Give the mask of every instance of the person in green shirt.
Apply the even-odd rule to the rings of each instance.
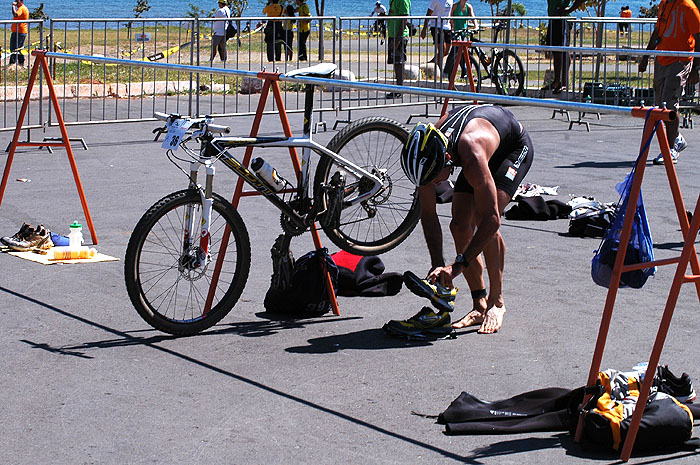
[[[563,16],[569,16],[571,12],[579,9],[586,0],[548,0],[548,15],[558,17],[549,20],[549,25],[547,31],[547,44],[553,46],[569,46],[569,25],[567,21]],[[568,72],[570,64],[569,54],[564,52],[553,52],[553,56],[554,78],[553,82],[543,88],[542,90],[551,90],[553,94],[559,94],[568,86]]]
[[[387,60],[387,64],[393,64],[396,84],[402,87],[404,79],[404,68],[407,56],[406,54],[409,32],[407,25],[407,18],[401,19],[387,20],[387,33],[388,37],[387,44],[388,49]],[[411,4],[410,0],[390,0],[389,16],[408,16],[410,13]],[[391,92],[386,95],[386,99],[397,99],[401,98],[401,93],[395,92]]]

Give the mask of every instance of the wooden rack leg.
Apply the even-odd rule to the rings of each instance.
[[[272,88],[274,98],[279,110],[280,118],[284,133],[286,137],[292,137],[292,133],[277,79],[277,75],[273,74],[261,73],[265,81],[261,93],[255,117],[251,128],[250,137],[257,137],[266,102],[269,95],[270,88]],[[222,238],[218,259],[214,271],[205,306],[204,313],[210,310],[218,282],[227,244],[230,237],[230,230],[227,225]],[[329,273],[325,272],[326,285],[334,315],[340,315],[336,296]],[[289,147],[290,156],[298,180],[300,178],[301,168],[295,147]],[[238,206],[245,181],[239,178],[231,202],[234,207]],[[320,237],[315,225],[312,225],[311,230],[313,240],[317,250],[322,248]],[[254,146],[247,146],[242,165],[249,166]]]
[[[36,57],[33,65],[26,91],[9,151],[8,157],[0,186],[0,205],[2,201],[15,151],[18,146],[31,146],[35,147],[54,146],[60,146],[65,147],[72,172],[88,227],[94,244],[98,243],[97,237],[80,178],[63,117],[46,60],[45,51],[41,50],[36,50],[31,53]],[[40,66],[42,70],[47,83],[50,99],[56,115],[62,138],[62,143],[24,142],[18,141],[22,125],[28,109],[31,92]]]
[[[700,227],[700,215],[693,215],[693,219],[689,228],[689,233],[685,237],[685,242],[672,284],[648,364],[647,370],[622,450],[620,459],[625,462],[629,460],[647,401],[649,396],[652,383],[660,358],[682,284],[687,281],[685,275],[691,256],[698,257],[694,242]],[[695,213],[700,213],[700,195],[695,208]],[[664,156],[670,161],[670,153]]]

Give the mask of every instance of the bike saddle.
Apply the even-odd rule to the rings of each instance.
[[[309,67],[297,69],[284,74],[283,76],[287,77],[302,76],[312,76],[316,77],[327,78],[331,76],[335,71],[337,69],[337,65],[333,63],[321,63],[316,65]]]

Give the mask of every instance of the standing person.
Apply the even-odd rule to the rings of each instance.
[[[662,0],[659,6],[659,14],[655,26],[647,46],[647,50],[664,50],[671,51],[696,52],[700,51],[700,13],[692,0]],[[654,63],[654,79],[653,83],[656,107],[665,103],[667,108],[678,110],[679,100],[688,79],[693,86],[699,81],[700,59],[689,57],[657,56]],[[679,125],[678,118],[673,121],[666,121],[665,126],[673,163],[677,163],[679,152],[686,148],[687,144],[685,140],[678,130]],[[648,56],[644,56],[640,61],[638,69],[640,73],[646,72],[648,64]],[[654,164],[663,164],[663,155],[659,154],[653,161]]]
[[[419,123],[411,132],[401,155],[401,165],[408,178],[417,184],[421,207],[421,222],[431,261],[431,270],[425,280],[406,278],[406,284],[412,291],[435,300],[447,294],[437,286],[453,287],[453,279],[463,273],[470,288],[473,301],[472,308],[465,317],[452,325],[455,329],[480,324],[479,333],[494,333],[501,328],[506,311],[503,295],[503,282],[505,243],[499,230],[501,216],[532,164],[534,152],[531,140],[527,132],[511,112],[499,106],[483,104],[458,107],[442,117],[436,125]],[[450,227],[457,254],[453,262],[446,265],[443,255],[443,241],[441,225],[436,210],[436,183],[446,180],[455,166],[461,168],[454,190]],[[449,329],[451,305],[442,304],[440,313],[436,314],[428,309],[405,321],[395,320],[387,324],[387,329],[409,334],[417,329]],[[486,293],[480,256],[483,251],[491,291]]]
[[[28,24],[25,22],[18,22],[11,25],[10,47],[11,53],[9,60],[9,64],[15,64],[16,61],[20,67],[24,67],[24,63],[25,59],[22,51],[28,32]],[[23,0],[17,0],[12,3],[12,15],[14,21],[25,21],[29,19],[29,12]]]
[[[268,61],[280,61],[281,57],[281,42],[277,40],[282,38],[282,28],[279,20],[268,19],[264,32],[264,40],[266,43],[266,51]],[[277,18],[283,16],[284,11],[283,7],[279,4],[279,0],[269,0],[267,5],[263,9],[263,13],[269,18]]]
[[[451,24],[453,35],[459,31],[467,29],[467,21],[472,29],[477,29],[478,25],[472,5],[465,0],[460,0],[454,4],[450,14],[451,18]],[[453,48],[451,51],[447,61],[445,70],[446,74],[450,74],[452,70],[457,50]],[[461,75],[462,79],[467,76],[467,70],[465,56],[463,55],[460,61]],[[463,17],[472,17],[469,21]],[[454,35],[453,39],[457,39]]]
[[[304,19],[298,19],[298,57],[299,61],[307,61],[307,42],[310,32],[310,20]],[[305,0],[296,0],[297,7],[295,10],[300,18],[305,17],[309,17],[311,16],[309,8]]]
[[[619,22],[618,25],[618,31],[622,34],[629,34],[630,26],[629,22]],[[623,18],[628,19],[632,17],[632,12],[629,6],[622,6],[620,12],[620,17]]]
[[[434,57],[427,62],[432,63],[437,60],[441,49],[443,58],[447,57],[452,38],[450,21],[443,20],[443,17],[448,17],[451,13],[453,5],[453,0],[431,0],[427,11],[426,16],[437,16],[437,19],[426,18],[421,33],[422,40],[426,38],[428,28],[430,22],[430,32],[436,48]]]
[[[228,21],[213,21],[213,35],[210,61],[212,64],[218,51],[221,61],[223,62],[227,61],[226,39],[226,28],[228,24]],[[226,3],[226,0],[219,0],[218,5],[219,7],[214,14],[214,18],[230,18],[230,11]]]
[[[409,34],[408,21],[407,17],[400,19],[388,20],[387,63],[393,64],[396,83],[399,86],[403,86],[404,76],[404,68],[407,56],[406,52]],[[406,17],[410,14],[411,0],[390,0],[389,16],[402,16]],[[392,92],[385,95],[387,99],[400,99],[403,94],[396,92]]]
[[[585,0],[566,0],[548,0],[548,15],[559,17],[554,19],[550,19],[547,31],[547,44],[553,46],[568,46],[570,39],[570,31],[568,21],[561,16],[568,16],[585,2]],[[553,52],[554,79],[552,83],[542,88],[542,90],[551,90],[553,94],[558,94],[567,89],[570,60],[568,52]]]
[[[291,61],[293,58],[293,41],[294,33],[293,29],[295,20],[291,19],[286,19],[282,21],[283,34],[283,38],[285,46],[285,56],[287,61]],[[285,18],[295,18],[295,11],[294,7],[290,3],[285,9]]]

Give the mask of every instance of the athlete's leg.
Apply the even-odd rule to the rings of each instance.
[[[484,250],[484,257],[490,285],[489,295],[487,301],[487,311],[478,333],[493,333],[499,330],[502,325],[505,310],[503,294],[503,272],[504,268],[506,247],[500,231],[497,231],[493,240],[488,243]],[[499,207],[499,213],[502,215],[511,198],[509,194],[499,189],[497,191]]]
[[[476,223],[474,203],[474,197],[472,193],[454,191],[452,202],[452,219],[450,225],[450,229],[454,240],[456,251],[460,252],[464,251],[473,238],[476,228]],[[468,266],[462,271],[471,292],[484,289],[483,266],[480,256],[470,261]],[[472,310],[464,318],[453,325],[456,329],[482,323],[487,306],[485,297],[473,298]]]

